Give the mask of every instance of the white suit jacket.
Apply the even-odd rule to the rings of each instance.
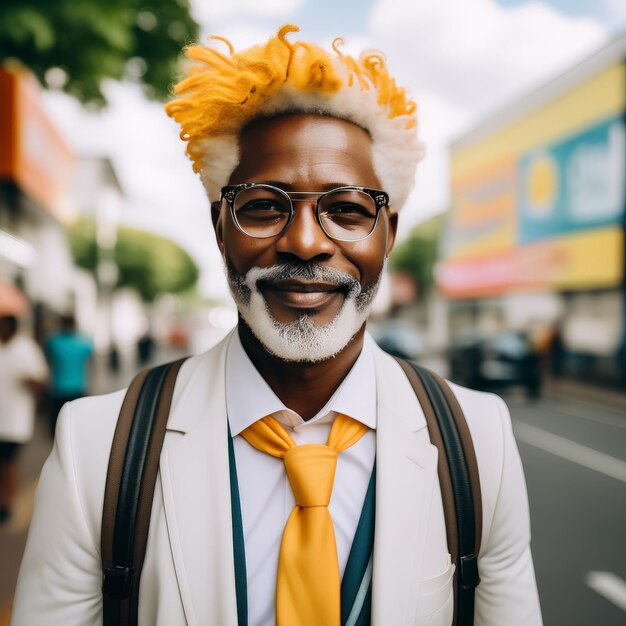
[[[237,625],[225,397],[225,340],[209,351],[184,363],[177,381],[161,459],[140,590],[139,623],[143,626],[233,626]],[[379,626],[427,625],[449,626],[453,611],[452,578],[454,570],[447,550],[444,517],[437,473],[437,449],[430,443],[424,415],[402,370],[394,360],[376,347],[374,351],[378,397],[376,507],[372,607],[372,623]],[[58,422],[55,446],[43,469],[14,603],[13,626],[95,626],[102,623],[101,596],[100,530],[106,470],[113,433],[124,391],[78,400],[65,406]],[[476,592],[476,625],[536,626],[542,624],[530,549],[529,517],[525,483],[506,405],[498,397],[453,386],[472,432],[480,474],[483,504],[483,535],[479,565],[482,581]]]

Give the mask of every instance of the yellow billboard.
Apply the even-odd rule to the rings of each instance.
[[[624,210],[626,195],[626,132],[624,122],[626,103],[626,67],[620,62],[596,74],[582,83],[496,131],[472,140],[462,140],[453,147],[451,157],[451,205],[437,275],[439,288],[450,297],[478,297],[531,288],[574,289],[614,287],[623,280]]]

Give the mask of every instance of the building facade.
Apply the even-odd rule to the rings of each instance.
[[[19,66],[0,66],[0,279],[16,284],[24,291],[33,305],[35,313],[43,308],[61,312],[72,306],[73,290],[73,265],[66,234],[66,225],[73,215],[71,187],[74,163],[74,155],[45,112],[41,100],[41,89],[36,80],[28,70]]]
[[[626,150],[626,36],[622,36],[550,83],[490,118],[451,145],[451,203],[437,271],[437,287],[450,300],[450,321],[452,334],[472,328],[489,333],[495,329],[516,329],[558,338],[565,350],[565,372],[618,385],[626,381],[624,245]]]

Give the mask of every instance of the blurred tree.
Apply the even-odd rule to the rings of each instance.
[[[123,227],[118,230],[118,236],[114,254],[115,260],[118,266],[118,287],[129,287],[135,289],[145,301],[150,302],[160,293],[180,293],[195,286],[199,273],[197,265],[186,251],[170,240],[147,232]],[[69,229],[70,243],[75,261],[79,266],[89,271],[95,275],[98,258],[94,221],[87,219],[81,219]]]
[[[149,97],[165,99],[176,74],[176,64],[183,44],[197,40],[198,26],[190,15],[188,0],[52,0],[3,0],[0,4],[0,62],[15,58],[31,69],[44,85],[61,88],[84,103],[103,106],[106,101],[101,89],[102,80],[106,78],[135,80],[141,84]]]
[[[434,281],[433,272],[438,256],[439,239],[442,231],[444,214],[439,214],[413,228],[406,239],[405,239],[394,248],[391,254],[389,267],[391,271],[408,273],[412,278],[417,286],[420,293],[425,294],[431,289]]]

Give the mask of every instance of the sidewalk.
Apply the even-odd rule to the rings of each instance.
[[[559,397],[564,397],[596,404],[606,405],[626,411],[626,391],[620,391],[616,389],[606,388],[572,379],[546,379],[544,383],[544,392],[548,395]]]
[[[20,462],[21,483],[11,519],[0,528],[0,611],[14,595],[16,581],[20,563],[24,549],[33,506],[34,495],[41,468],[51,449],[52,443],[48,430],[47,416],[37,415],[34,439],[21,452]],[[125,388],[139,368],[133,359],[121,359],[119,371],[114,372],[110,370],[106,359],[99,357],[93,361],[90,382],[90,395],[97,395]],[[185,354],[181,352],[165,348],[158,348],[150,365],[154,365],[173,360]]]

